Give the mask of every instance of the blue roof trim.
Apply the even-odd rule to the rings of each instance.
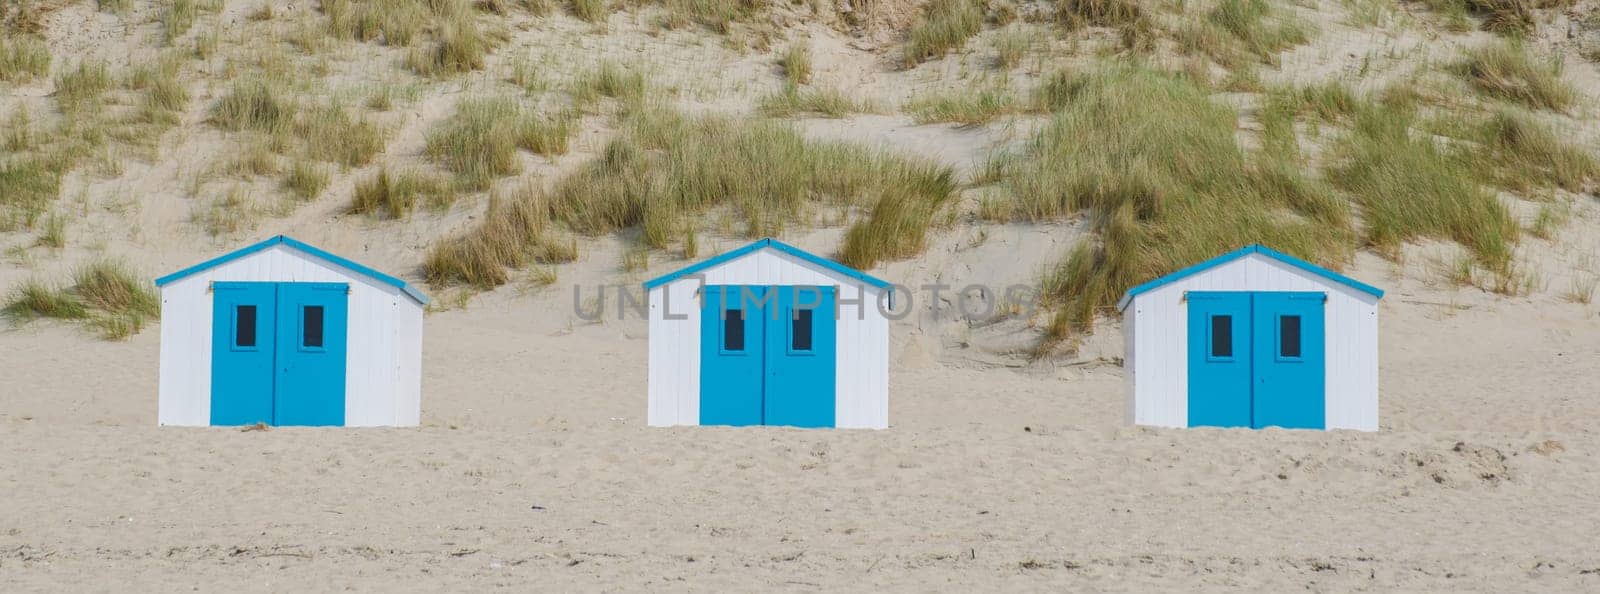
[[[699,272],[732,260],[760,249],[769,247],[804,260],[845,276],[859,280],[878,288],[893,290],[891,283],[777,240],[770,238],[765,238],[747,245],[645,282],[644,289],[649,290],[688,275]]]
[[[1295,257],[1279,252],[1258,244],[1253,244],[1238,250],[1221,255],[1136,286],[1128,290],[1116,305],[1119,311],[1124,310],[1134,297],[1170,283],[1251,254],[1260,254],[1289,265],[1369,294],[1381,299],[1385,291]]]
[[[284,235],[279,235],[161,277],[154,281],[156,286],[160,287],[175,281],[280,244],[287,246],[332,263],[399,289],[422,305],[426,305],[431,301],[428,297],[401,279],[391,276]]]

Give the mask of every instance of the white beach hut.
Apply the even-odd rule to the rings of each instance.
[[[893,289],[889,283],[773,239],[764,239],[644,283],[649,303],[648,425],[655,426],[692,425],[781,425],[805,427],[886,428],[888,423],[888,318]]]
[[[414,426],[419,423],[423,310],[428,298],[405,282],[285,236],[277,236],[155,280],[162,297],[158,418],[161,425],[197,426],[250,424],[344,426]]]
[[[1171,427],[1206,426],[1378,430],[1378,305],[1382,290],[1270,249],[1252,245],[1132,288],[1117,304],[1123,316],[1127,415],[1132,424]]]

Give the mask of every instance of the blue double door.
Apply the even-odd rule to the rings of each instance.
[[[804,286],[707,285],[704,290],[701,309],[700,425],[781,425],[803,427],[835,427],[836,414],[836,291],[835,287]]]
[[[348,287],[345,283],[255,282],[213,282],[213,339],[211,381],[211,425],[265,424],[276,425],[343,426],[345,419],[345,393],[347,346]]]
[[[1319,292],[1189,292],[1186,297],[1188,306],[1188,426],[1248,427],[1257,428],[1270,427],[1324,429],[1326,372],[1324,294]]]

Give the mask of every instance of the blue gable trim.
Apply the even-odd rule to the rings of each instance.
[[[426,305],[431,301],[428,297],[404,281],[284,235],[278,235],[258,243],[248,246],[156,279],[154,284],[159,287],[203,271],[280,244],[287,246],[345,268],[383,283],[396,287],[422,305]]]
[[[1384,291],[1380,289],[1300,259],[1257,244],[1252,244],[1241,249],[1221,255],[1136,286],[1128,290],[1116,305],[1119,311],[1124,310],[1134,297],[1170,283],[1246,256],[1250,254],[1260,254],[1289,265],[1380,298],[1384,295]]]
[[[643,286],[647,291],[675,280],[716,266],[763,248],[771,248],[804,260],[845,276],[859,280],[869,285],[879,288],[893,290],[892,285],[888,282],[774,239],[765,238],[739,248],[645,282]]]

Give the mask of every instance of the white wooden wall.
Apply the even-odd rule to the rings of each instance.
[[[1371,431],[1378,430],[1378,366],[1377,297],[1259,254],[1250,254],[1136,296],[1123,313],[1127,355],[1125,361],[1130,413],[1133,424],[1169,427],[1187,427],[1188,315],[1185,291],[1318,291],[1329,295],[1325,310],[1326,338],[1326,428]]]
[[[879,311],[877,301],[883,290],[774,249],[761,249],[702,271],[705,284],[787,286],[799,285],[836,286],[840,306],[837,324],[836,427],[885,429],[888,424],[888,321]],[[691,275],[657,287],[649,292],[648,424],[652,426],[699,425],[701,326],[699,303],[695,296],[701,281]],[[685,316],[680,320],[664,319],[669,305],[671,314]]]
[[[422,306],[399,289],[285,245],[279,244],[173,282],[161,288],[162,306],[158,416],[160,425],[209,426],[212,341],[212,282],[345,282],[351,286],[348,304],[348,358],[346,364],[346,426],[416,426],[420,420]]]

